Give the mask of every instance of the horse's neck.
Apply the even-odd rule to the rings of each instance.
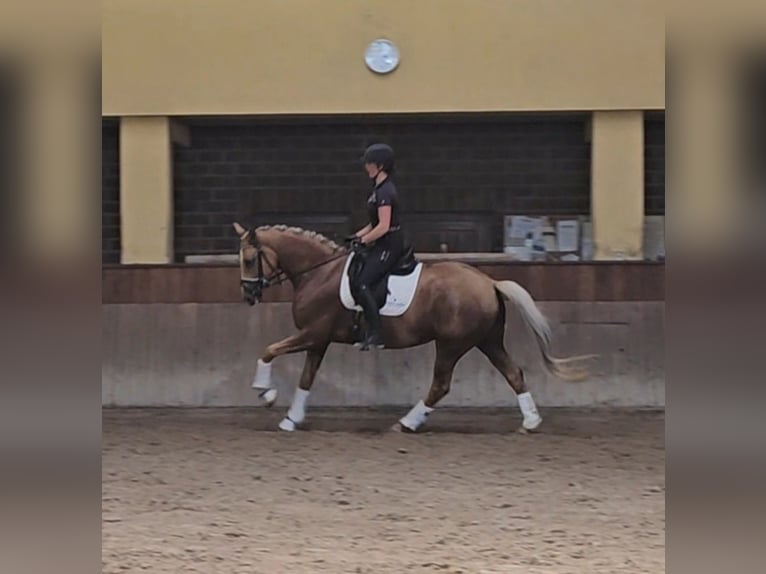
[[[307,310],[310,314],[315,313],[317,309],[330,310],[335,303],[340,304],[338,290],[342,273],[345,263],[345,257],[335,254],[322,261],[336,257],[338,258],[328,262],[307,273],[292,282],[294,288],[293,301],[293,309],[296,319],[300,319]]]
[[[333,256],[330,250],[306,238],[281,236],[275,241],[274,248],[278,255],[282,269],[290,276],[295,278],[294,282],[300,282],[302,277],[301,274],[305,271],[316,265],[320,265],[325,261],[330,260]]]

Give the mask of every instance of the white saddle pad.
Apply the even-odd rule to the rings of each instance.
[[[380,311],[380,315],[392,317],[399,316],[405,313],[413,300],[423,266],[423,262],[418,262],[413,272],[405,276],[391,275],[388,280],[388,293],[385,304]],[[351,310],[362,311],[361,307],[357,305],[351,293],[348,275],[348,271],[353,255],[349,255],[344,267],[340,287],[340,299],[345,308]]]

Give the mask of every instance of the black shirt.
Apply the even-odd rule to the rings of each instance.
[[[398,196],[396,188],[389,178],[386,178],[381,184],[377,185],[368,199],[367,204],[370,223],[374,229],[379,223],[378,208],[384,206],[391,206],[391,213],[390,228],[394,228],[399,227],[400,223],[399,216],[399,207]]]

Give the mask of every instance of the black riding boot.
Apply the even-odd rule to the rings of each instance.
[[[357,302],[363,309],[366,325],[366,337],[362,343],[355,345],[363,350],[368,350],[371,348],[376,348],[380,349],[384,348],[380,334],[381,328],[379,313],[378,308],[372,292],[364,286],[358,289],[357,298]]]

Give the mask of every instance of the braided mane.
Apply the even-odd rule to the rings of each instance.
[[[267,225],[261,226],[255,229],[256,232],[273,230],[275,231],[291,233],[294,235],[307,238],[314,241],[323,246],[328,247],[334,251],[341,249],[341,246],[327,237],[317,232],[311,230],[307,230],[300,227],[283,225]]]

